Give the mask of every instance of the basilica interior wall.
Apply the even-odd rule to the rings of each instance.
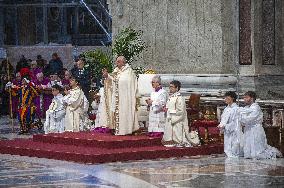
[[[189,0],[139,0],[135,1],[127,0],[111,0],[109,3],[112,16],[112,24],[113,38],[122,29],[128,26],[143,31],[143,39],[146,43],[148,47],[134,64],[138,66],[141,65],[155,70],[161,74],[215,74],[229,74],[233,76],[237,76],[237,70],[240,70],[240,80],[239,84],[242,93],[248,90],[253,90],[258,92],[260,97],[266,99],[284,99],[284,11],[284,2],[281,0],[216,0],[212,1],[208,0],[201,1]],[[18,60],[20,55],[24,55],[28,58],[35,59],[36,55],[41,54],[45,59],[49,60],[52,53],[57,51],[62,58],[68,69],[72,65],[74,52],[74,46],[69,45],[57,46],[43,45],[45,46],[7,46],[8,55],[14,65]],[[91,46],[89,47],[77,47],[82,50],[96,48]],[[4,20],[0,18],[0,24]],[[3,38],[0,37],[0,43]]]
[[[201,1],[189,0],[162,0],[148,1],[140,0],[136,1],[126,0],[120,0],[116,1],[109,1],[113,20],[113,37],[122,29],[129,26],[143,31],[143,38],[148,46],[147,50],[137,59],[136,64],[145,66],[153,69],[162,74],[230,74],[237,76],[238,69],[241,77],[239,82],[241,93],[251,89],[258,92],[260,98],[271,99],[284,99],[283,93],[284,91],[284,42],[283,32],[284,22],[284,3],[280,0],[216,0],[212,1],[208,0]],[[243,57],[248,59],[248,64],[241,62]],[[244,29],[242,24],[248,28]],[[245,37],[239,35],[246,35]]]
[[[252,30],[251,37],[251,41],[252,47],[251,51],[252,65],[240,65],[241,82],[240,83],[243,91],[251,90],[255,90],[261,98],[268,99],[284,99],[284,44],[284,35],[283,31],[284,27],[284,2],[280,0],[263,0],[265,1],[251,0],[251,13],[252,21],[251,26]]]
[[[113,37],[122,29],[128,26],[143,31],[143,38],[148,46],[147,49],[137,61],[137,65],[141,65],[154,69],[160,73],[183,73],[187,74],[194,73],[198,74],[203,73],[215,74],[224,73],[234,73],[235,69],[236,57],[236,50],[235,46],[237,41],[236,34],[236,5],[235,1],[219,0],[210,1],[208,0],[203,1],[187,0],[160,0],[150,1],[140,0],[136,1],[126,0],[111,1],[111,12],[113,16]]]

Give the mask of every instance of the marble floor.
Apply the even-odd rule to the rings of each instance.
[[[5,155],[0,155],[0,187],[111,187],[134,188],[159,187],[163,188],[174,187],[235,187],[253,187],[257,188],[266,187],[284,187],[284,159],[255,161],[241,159],[229,160],[221,156],[199,156],[192,158],[167,159],[152,161],[133,161],[122,163],[112,163],[97,165],[92,165],[78,164],[69,162],[45,159]]]
[[[20,135],[16,134],[18,133],[20,129],[19,128],[18,120],[16,119],[11,120],[9,117],[10,116],[1,116],[0,119],[0,140],[10,139],[8,140],[19,138],[31,138],[33,133],[37,133],[39,131],[34,129],[32,131],[31,129],[31,134]]]
[[[75,163],[55,160],[25,157],[0,154],[0,187],[84,187],[103,187],[108,188],[112,187],[131,188],[145,188],[158,187],[162,188],[179,187],[183,188],[188,187],[213,187],[211,188],[228,187],[240,188],[247,187],[259,188],[266,187],[284,187],[284,159],[266,160],[232,159],[227,159],[222,155],[200,156],[185,158],[177,158],[154,160],[132,161],[93,165]],[[19,136],[11,131],[11,127],[7,118],[0,118],[0,139],[28,138],[32,135],[23,135]]]

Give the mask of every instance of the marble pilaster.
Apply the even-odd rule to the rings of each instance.
[[[240,40],[239,45],[239,63],[242,65],[251,65],[252,63],[252,58],[251,39],[251,0],[239,0],[239,36]]]
[[[263,55],[262,63],[265,65],[274,65],[275,63],[275,0],[263,0],[262,9],[262,57]]]

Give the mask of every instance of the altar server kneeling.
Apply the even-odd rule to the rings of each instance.
[[[193,131],[189,132],[189,129],[187,115],[185,100],[181,95],[179,91],[181,87],[181,83],[179,81],[173,80],[170,84],[169,88],[170,90],[170,94],[171,94],[167,102],[165,110],[167,114],[166,119],[165,129],[162,141],[162,144],[167,147],[171,147],[175,146],[180,147],[190,147],[194,145],[199,145],[199,139],[198,135],[196,131]]]

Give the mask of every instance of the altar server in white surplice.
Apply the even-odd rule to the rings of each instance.
[[[104,82],[104,87],[100,88],[99,92],[97,95],[97,99],[95,100],[98,104],[98,108],[96,116],[95,125],[95,127],[96,129],[101,128],[101,130],[105,131],[110,130],[114,128],[113,121],[113,114],[110,109],[111,107],[112,98],[111,94],[112,90],[112,86],[111,85],[112,83],[110,79],[105,79]],[[98,102],[99,100],[99,104]]]
[[[220,130],[224,132],[224,151],[228,158],[229,157],[239,157],[243,155],[243,134],[241,126],[238,120],[238,105],[234,102],[236,102],[237,96],[235,92],[230,91],[225,93],[225,102],[228,106],[225,108],[221,117],[221,121],[219,125],[218,126]]]
[[[262,126],[263,118],[263,114],[259,105],[255,102],[256,98],[256,96],[255,92],[249,91],[245,93],[244,98],[244,102],[248,105],[243,108],[240,108],[239,113],[240,111],[240,119],[241,123],[244,127],[244,157],[246,158],[261,159],[269,159],[278,157],[282,157],[282,155],[280,151],[279,151],[275,148],[268,145],[267,142],[266,136],[264,130]]]
[[[92,129],[92,124],[89,118],[88,112],[89,108],[89,104],[88,100],[85,95],[84,93],[83,102],[83,110],[82,114],[80,118],[80,125],[79,130],[82,131],[88,131]]]
[[[165,129],[162,141],[163,145],[168,146],[166,147],[179,146],[177,147],[184,146],[191,146],[190,141],[188,122],[187,115],[185,100],[181,95],[179,92],[181,85],[182,84],[178,81],[174,80],[170,83],[170,92],[171,94],[167,102],[165,110],[167,114],[166,121]]]
[[[64,91],[66,95],[63,100],[64,104],[66,107],[66,114],[64,124],[65,122],[65,131],[78,132],[87,118],[85,113],[87,106],[87,101],[85,96],[82,90],[79,86],[79,82],[73,76],[70,80],[70,85],[71,89],[70,90],[66,90]]]
[[[165,106],[168,98],[168,93],[162,88],[161,84],[161,80],[160,76],[155,75],[152,79],[152,86],[154,90],[151,94],[150,98],[146,100],[147,105],[148,103],[149,117],[149,121],[148,132],[150,137],[161,137],[164,131],[165,124],[166,120],[164,109]]]
[[[64,132],[64,118],[66,113],[65,108],[65,107],[63,104],[63,96],[60,92],[62,91],[62,87],[60,85],[56,84],[52,86],[51,85],[52,91],[52,95],[53,93],[54,98],[53,98],[48,110],[46,112],[46,120],[44,124],[44,128],[45,134],[52,133],[60,133]]]

